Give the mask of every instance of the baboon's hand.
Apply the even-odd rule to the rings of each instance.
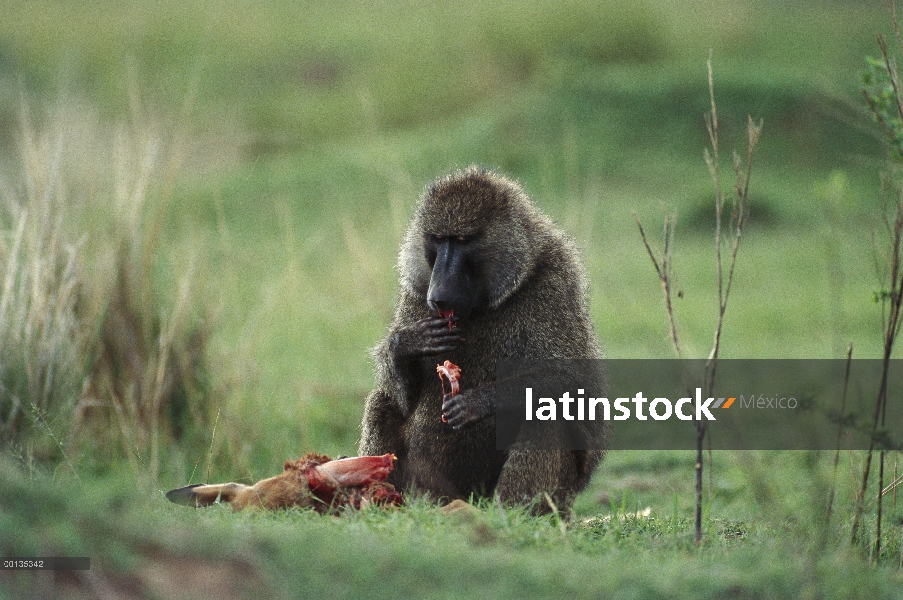
[[[435,356],[449,352],[455,348],[462,339],[458,329],[449,329],[448,319],[430,316],[402,328],[389,338],[389,351],[397,358],[412,358],[426,356]]]
[[[454,429],[459,430],[472,425],[486,418],[495,412],[495,405],[491,398],[479,390],[471,389],[453,396],[449,394],[444,395],[441,411],[447,423]]]

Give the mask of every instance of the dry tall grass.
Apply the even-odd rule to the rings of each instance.
[[[52,461],[88,450],[103,463],[125,455],[138,468],[156,477],[161,444],[182,434],[185,427],[207,421],[204,407],[206,324],[197,315],[191,270],[179,277],[174,301],[162,292],[153,271],[163,249],[163,225],[181,154],[179,138],[135,111],[130,122],[111,128],[77,102],[61,103],[47,110],[33,127],[28,110],[23,107],[18,148],[11,174],[4,180],[1,228],[5,232],[0,246],[0,437],[26,461]]]
[[[3,236],[0,245],[0,275],[3,283],[0,292],[0,441],[15,445],[19,452],[42,460],[59,454],[63,445],[55,432],[59,430],[58,416],[73,413],[81,388],[89,334],[75,312],[82,283],[77,264],[80,248],[63,235],[66,201],[62,183],[61,144],[59,139],[37,139],[24,116],[20,151],[21,179],[15,186],[3,185]],[[26,445],[26,433],[30,428],[42,432],[41,436],[31,436]]]

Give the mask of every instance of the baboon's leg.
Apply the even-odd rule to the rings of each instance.
[[[379,390],[374,390],[367,399],[362,425],[362,431],[358,452],[360,456],[378,456],[390,453],[397,457],[394,469],[385,480],[399,489],[406,489],[410,483],[407,443],[405,439],[405,420],[394,401],[385,393]]]
[[[574,499],[581,486],[574,452],[549,450],[512,450],[502,470],[496,490],[496,496],[505,504],[529,504],[536,501],[533,511],[538,514],[545,514],[553,511],[544,494],[549,495],[563,518],[569,518]]]

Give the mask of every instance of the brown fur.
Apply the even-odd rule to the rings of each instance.
[[[561,512],[568,515],[576,493],[585,487],[603,451],[495,450],[495,419],[489,407],[494,406],[494,381],[497,362],[505,358],[602,358],[588,311],[585,276],[575,245],[532,202],[517,183],[498,174],[473,167],[435,180],[421,197],[401,249],[398,265],[401,283],[394,319],[384,340],[374,350],[378,386],[367,398],[359,450],[361,454],[394,453],[398,458],[396,469],[387,479],[403,490],[417,489],[442,500],[495,495],[507,503],[528,503],[549,494]],[[413,344],[418,325],[436,312],[428,303],[433,273],[428,256],[430,235],[462,239],[469,256],[480,258],[480,276],[470,297],[476,304],[472,312],[460,320],[460,337],[451,351],[431,352],[429,343]],[[472,403],[471,420],[458,430],[442,423],[443,394],[435,365],[447,359],[461,367],[461,402]],[[586,434],[595,447],[600,447],[607,433],[601,427]],[[538,506],[540,512],[553,509],[546,503]]]
[[[166,496],[173,502],[199,507],[206,507],[220,501],[232,505],[233,512],[249,508],[258,508],[268,510],[292,508],[312,508],[318,512],[336,514],[347,504],[359,508],[370,503],[381,504],[401,504],[401,499],[392,485],[381,481],[371,483],[361,488],[340,488],[324,493],[311,491],[305,473],[311,468],[331,461],[329,456],[313,453],[309,453],[297,459],[285,461],[283,474],[257,482],[252,486],[235,483],[190,486],[171,491]]]

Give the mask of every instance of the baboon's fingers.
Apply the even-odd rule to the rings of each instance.
[[[456,431],[472,425],[490,416],[494,411],[493,401],[471,391],[467,391],[457,395],[447,394],[443,397],[443,401],[441,409],[444,421]]]
[[[396,357],[434,356],[442,352],[447,352],[454,348],[461,340],[459,335],[448,330],[447,321],[433,317],[428,317],[411,325],[405,326],[390,337],[388,343],[390,353]]]
[[[448,323],[448,318],[439,317],[434,315],[431,315],[426,317],[422,318],[415,322],[415,324],[420,325],[431,327],[447,327]]]
[[[460,338],[426,338],[419,350],[419,355],[424,356],[435,356],[450,352],[458,347],[460,342]]]
[[[446,354],[456,349],[458,345],[447,344],[449,345],[443,345],[435,346],[425,349],[424,356],[438,356]]]
[[[451,330],[443,329],[443,330],[432,332],[430,337],[434,340],[440,340],[452,342],[456,342],[462,339],[460,333],[456,330]]]
[[[444,421],[454,429],[459,429],[468,424],[473,420],[468,413],[466,405],[459,401],[453,400],[449,395],[449,400],[444,401],[441,408]]]
[[[430,316],[419,320],[409,326],[410,329],[422,335],[435,335],[443,332],[448,332],[448,320],[432,316]]]
[[[461,338],[460,328],[448,329],[445,321],[440,321],[439,326],[437,327],[431,327],[423,331],[423,336],[428,339],[437,340],[459,341]]]

